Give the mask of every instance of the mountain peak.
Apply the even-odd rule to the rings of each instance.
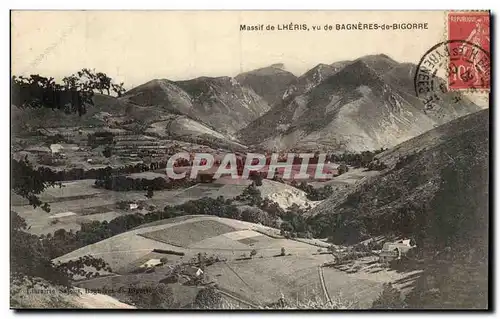
[[[337,83],[342,83],[342,85],[345,85],[357,87],[361,85],[366,85],[371,86],[376,84],[383,85],[383,82],[379,75],[377,71],[372,68],[366,61],[359,59],[344,67],[326,80],[328,82],[334,81]]]
[[[295,75],[285,70],[284,69],[284,63],[277,63],[269,66],[246,72],[239,74],[235,78],[241,85],[249,87],[254,90],[257,94],[261,96],[271,105],[280,100],[289,85],[293,84],[298,79]]]
[[[269,67],[283,70],[285,70],[285,65],[282,63],[277,63],[273,64]]]
[[[391,58],[385,54],[378,54],[374,55],[367,55],[360,58],[355,61],[359,61],[358,60],[362,61],[380,75],[381,74],[383,74],[387,72],[393,68],[399,65],[399,63]]]

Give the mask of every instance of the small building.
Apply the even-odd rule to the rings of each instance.
[[[64,148],[61,144],[51,144],[50,147],[51,153],[54,154],[60,153],[60,152],[65,149]]]
[[[196,267],[189,267],[187,268],[182,272],[191,277],[200,277],[204,273],[200,268]]]
[[[411,249],[415,247],[410,245],[410,240],[409,239],[396,242],[386,242],[383,246],[379,256],[379,261],[383,263],[392,261],[400,259],[408,253]]]
[[[140,266],[142,268],[151,268],[156,266],[162,264],[161,260],[159,259],[150,259]]]
[[[64,151],[78,151],[79,149],[78,145],[74,144],[60,143],[50,144],[50,149],[53,155],[56,154],[62,153]]]

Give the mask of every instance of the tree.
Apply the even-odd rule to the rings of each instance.
[[[63,110],[68,113],[78,112],[80,116],[86,112],[86,104],[93,105],[92,95],[92,91],[87,89],[78,82],[78,78],[73,75],[63,78],[63,85],[55,83],[54,78],[48,78],[35,74],[28,78],[22,77],[12,77],[12,103],[18,107],[49,108]]]
[[[108,158],[112,156],[112,148],[108,146],[107,145],[104,149],[103,154],[104,157]]]
[[[391,283],[387,283],[389,284],[384,284],[384,288],[382,292],[378,298],[374,301],[372,305],[372,309],[398,309],[405,308],[406,304],[402,297],[400,292],[397,288],[393,287]]]
[[[122,82],[119,84],[111,84],[111,87],[114,93],[115,92],[117,95],[117,97],[121,97],[126,91],[123,86],[124,86],[124,83]]]
[[[146,195],[145,196],[150,199],[154,196],[154,193],[152,189],[150,188],[149,188]]]
[[[64,77],[62,80],[64,84],[64,86],[68,89],[75,89],[79,87],[78,78],[76,75],[69,75],[71,76]]]
[[[339,175],[341,175],[345,173],[349,170],[347,165],[343,164],[342,164],[338,166],[337,170]]]
[[[110,96],[111,82],[112,79],[105,74],[106,73],[99,72],[95,74],[95,76],[96,80],[94,84],[95,89],[97,89],[102,95],[103,91],[106,91],[108,96],[109,94]]]
[[[251,258],[257,254],[257,250],[255,249],[253,249],[250,254],[250,258]]]
[[[245,188],[241,195],[238,196],[234,199],[245,202],[253,206],[259,206],[262,201],[261,192],[256,188],[254,184],[252,184]]]
[[[269,218],[268,214],[264,211],[256,207],[251,207],[244,209],[241,213],[241,220],[250,222],[255,223],[268,224]]]
[[[14,280],[23,276],[38,277],[44,278],[50,282],[65,285],[69,285],[69,278],[62,272],[55,268],[38,237],[27,232],[28,228],[25,221],[15,212],[11,211],[10,257],[10,261],[11,275]]]
[[[92,266],[98,270],[106,268],[106,265],[102,259],[98,259],[88,256],[79,260],[62,264],[54,265],[51,259],[53,258],[51,248],[47,243],[54,238],[57,240],[59,235],[64,235],[67,233],[63,229],[54,233],[54,237],[40,238],[34,235],[28,233],[29,227],[24,219],[15,212],[11,210],[11,243],[10,251],[11,271],[11,276],[14,279],[26,276],[33,277],[39,277],[47,280],[51,283],[69,285],[70,280],[74,274],[78,274],[88,276],[89,272],[85,270],[87,266]],[[58,184],[54,182],[46,182],[43,175],[39,170],[35,170],[26,158],[20,161],[11,160],[11,188],[14,193],[28,199],[30,204],[34,207],[40,207],[47,212],[51,212],[48,203],[44,203],[39,199],[38,195],[48,187],[53,187]],[[65,239],[65,244],[68,245]]]
[[[289,221],[283,221],[280,226],[281,233],[282,235],[286,235],[287,232],[293,232],[294,230],[293,226],[292,225]]]
[[[206,289],[200,290],[196,296],[194,303],[194,308],[205,309],[213,309],[222,308],[223,304],[222,294],[214,287],[207,287]]]
[[[46,212],[50,212],[50,208],[48,204],[41,201],[38,196],[42,192],[48,187],[53,187],[62,184],[54,182],[48,182],[44,181],[43,176],[39,170],[35,170],[32,165],[28,160],[27,156],[22,160],[18,161],[14,159],[11,160],[11,188],[13,192],[27,199],[33,208],[40,207]]]
[[[137,287],[133,286],[128,289],[129,297],[136,307],[144,309],[168,309],[174,307],[176,302],[174,294],[172,288],[163,283],[159,283],[159,284],[155,286]]]
[[[262,186],[262,182],[263,178],[261,174],[257,172],[252,172],[251,178],[252,180],[255,184],[255,186]]]
[[[286,255],[286,251],[284,247],[282,247],[281,250],[281,254],[279,255],[284,256]]]

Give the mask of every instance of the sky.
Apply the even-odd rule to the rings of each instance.
[[[235,76],[240,73],[277,63],[283,63],[288,71],[300,75],[320,63],[331,63],[343,60],[352,60],[365,55],[383,53],[400,62],[418,63],[426,51],[439,42],[446,40],[446,14],[440,11],[233,11],[14,11],[11,16],[12,70],[13,75],[37,74],[54,77],[58,80],[85,67],[106,73],[117,82],[123,81],[128,89],[154,79],[184,80],[204,76]],[[428,23],[428,30],[371,30],[336,31],[335,25],[345,23],[355,24],[376,23]],[[307,24],[310,31],[240,31],[240,25],[288,25],[291,24]],[[333,30],[312,31],[313,24],[323,29],[325,25],[333,25]]]

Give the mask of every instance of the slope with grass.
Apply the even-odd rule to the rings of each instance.
[[[377,219],[396,214],[401,210],[416,211],[420,206],[426,214],[440,208],[451,215],[447,218],[460,217],[460,226],[466,226],[465,220],[474,221],[474,225],[483,227],[478,229],[471,226],[470,231],[485,229],[488,187],[488,136],[489,132],[488,125],[489,113],[487,109],[455,120],[399,145],[378,155],[378,159],[390,167],[378,175],[365,179],[353,189],[349,188],[326,200],[312,211],[312,215],[327,216],[341,214],[353,220],[370,219]],[[378,236],[375,229],[366,224],[365,233]],[[324,233],[331,235],[334,230],[326,223]],[[456,228],[453,235],[462,237],[466,234],[458,235]],[[425,209],[426,203],[432,206]],[[433,219],[426,222],[432,223]]]
[[[150,81],[127,92],[123,98],[137,105],[147,107],[153,106],[160,110],[164,110],[172,114],[185,115],[223,134],[231,134],[266,112],[269,108],[268,104],[250,88],[242,86],[233,78],[225,77],[212,78],[208,77],[201,77],[195,79],[175,82],[163,79]]]
[[[414,239],[419,250],[419,257],[425,271],[416,281],[408,300],[411,307],[426,308],[486,308],[488,300],[488,250],[489,200],[488,196],[489,180],[489,110],[483,110],[450,122],[378,155],[380,160],[387,164],[388,168],[377,175],[363,181],[355,187],[335,194],[312,210],[313,220],[319,236],[327,236],[338,243],[352,243],[378,235],[397,235]],[[407,266],[404,262],[401,267],[412,269],[411,259]],[[465,276],[468,271],[471,275]]]

